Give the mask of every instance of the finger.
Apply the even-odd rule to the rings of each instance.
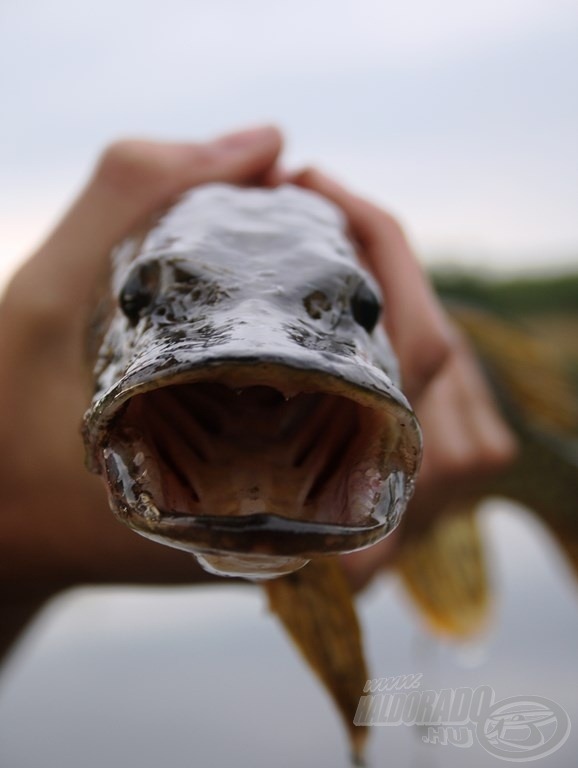
[[[109,224],[111,231],[116,227],[122,232],[143,217],[154,212],[190,187],[210,182],[249,183],[271,169],[281,149],[281,136],[275,127],[265,126],[227,135],[206,144],[177,144],[130,140],[117,142],[109,147],[102,156],[89,187],[97,200],[105,196],[107,204],[114,203],[117,207],[116,214]]]
[[[464,448],[462,458],[455,463],[454,472],[466,478],[472,474],[483,477],[507,466],[515,457],[517,450],[515,437],[501,416],[486,380],[472,351],[466,341],[458,337],[447,371],[447,378],[452,380],[453,396],[451,400],[446,396],[446,412],[451,406],[456,413],[456,429],[460,427],[463,437]]]
[[[190,187],[209,182],[249,183],[265,173],[274,165],[281,148],[281,136],[275,128],[263,127],[228,135],[207,144],[176,144],[131,140],[117,142],[105,151],[88,185],[50,237],[30,266],[36,281],[45,281],[45,300],[51,303],[50,290],[57,291],[53,301],[62,302],[67,295],[78,301],[78,291],[95,280],[105,254],[120,240],[154,213]]]
[[[505,467],[515,458],[517,447],[515,437],[501,416],[485,379],[472,352],[463,341],[459,341],[443,371],[430,386],[416,409],[424,434],[424,456],[417,489],[428,488],[427,495],[431,497],[434,487],[439,487],[445,495],[462,490],[477,480],[482,480],[488,475]]]
[[[290,183],[292,175],[284,166],[279,163],[277,163],[266,172],[259,180],[261,185],[267,187],[272,188],[280,186],[283,184]]]
[[[399,358],[405,389],[411,400],[417,398],[443,365],[449,353],[451,336],[444,312],[410,247],[401,228],[395,219],[370,202],[350,193],[334,181],[316,170],[309,169],[293,176],[293,182],[324,195],[341,207],[347,216],[352,230],[384,292],[386,325]]]

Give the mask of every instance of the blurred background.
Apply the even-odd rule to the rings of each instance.
[[[245,125],[274,121],[286,131],[288,165],[317,164],[399,215],[425,264],[454,264],[473,273],[483,267],[499,274],[567,272],[578,267],[578,6],[574,0],[490,0],[387,3],[376,0],[295,0],[285,4],[255,0],[102,1],[90,5],[64,0],[2,0],[0,7],[0,286],[46,233],[82,184],[104,145],[121,135],[197,141]],[[332,707],[267,612],[259,592],[250,586],[173,590],[80,590],[63,597],[46,611],[0,675],[0,765],[7,768],[121,766],[245,766],[347,766],[346,741]],[[484,514],[498,598],[493,629],[475,645],[463,647],[429,638],[392,576],[380,578],[361,603],[372,675],[380,677],[423,671],[426,687],[493,685],[498,698],[528,694],[550,697],[567,709],[576,726],[565,747],[538,764],[567,768],[578,748],[578,597],[568,569],[544,529],[521,509],[495,503]],[[375,728],[370,748],[370,766],[459,766],[464,758],[462,749],[425,746],[412,728]],[[473,747],[466,756],[470,766],[494,766],[500,761]]]

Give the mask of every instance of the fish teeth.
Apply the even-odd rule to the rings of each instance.
[[[343,458],[347,453],[355,436],[357,425],[357,419],[353,413],[344,413],[341,417],[332,419],[322,437],[318,448],[312,452],[308,476],[308,482],[304,488],[303,504],[311,500],[321,492],[335,473]]]
[[[302,466],[307,460],[314,450],[320,439],[322,439],[324,431],[328,426],[333,418],[336,407],[335,401],[330,397],[323,399],[318,403],[306,425],[302,429],[297,432],[297,436],[292,442],[291,448],[293,452],[293,465],[296,467]]]
[[[135,506],[137,512],[145,519],[151,522],[159,522],[161,519],[161,515],[150,494],[142,491],[139,495],[137,502]]]

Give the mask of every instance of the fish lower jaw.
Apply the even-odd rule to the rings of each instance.
[[[111,438],[101,453],[101,473],[106,477],[111,505],[118,517],[140,534],[174,547],[192,552],[209,572],[254,579],[269,578],[300,569],[310,558],[324,554],[354,551],[382,538],[396,526],[407,501],[409,479],[399,455],[399,425],[386,410],[373,409],[345,397],[323,392],[304,393],[288,399],[274,386],[256,386],[233,390],[218,383],[204,382],[169,386],[134,396],[111,428]]]
[[[196,557],[201,566],[209,573],[220,576],[237,576],[256,581],[267,580],[291,573],[305,566],[310,560],[300,557],[285,557],[266,555],[216,552],[218,553],[196,553]]]

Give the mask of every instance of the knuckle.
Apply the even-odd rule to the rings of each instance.
[[[493,474],[505,469],[514,462],[518,454],[519,447],[516,439],[513,434],[504,424],[485,442],[480,452],[479,461],[482,471]]]
[[[218,147],[211,143],[205,144],[189,143],[185,144],[163,143],[142,140],[124,139],[112,143],[102,154],[95,173],[95,183],[119,196],[129,196],[141,201],[145,207],[157,206],[165,203],[166,199],[175,194],[183,191],[193,183],[196,177],[203,178],[213,175],[219,170],[221,158]]]
[[[438,446],[438,454],[435,459],[434,463],[437,470],[438,480],[442,480],[444,484],[448,483],[452,483],[470,475],[477,462],[476,454],[472,449],[471,445],[464,445],[463,441],[449,441],[442,446]]]
[[[140,140],[122,139],[110,144],[103,153],[98,163],[95,176],[97,181],[101,184],[121,192],[137,190],[149,185],[162,183],[167,175],[167,165],[159,144]]]
[[[470,436],[470,441],[468,445],[461,444],[459,450],[448,449],[443,458],[443,473],[446,483],[471,482],[489,477],[507,468],[515,458],[517,450],[515,440],[500,438],[490,439],[479,436]]]
[[[319,172],[315,166],[306,166],[293,176],[293,181],[298,184],[308,187],[309,186],[319,186],[321,180]]]
[[[477,476],[484,476],[486,472],[485,464],[480,460],[480,454],[471,446],[449,446],[437,457],[435,482],[441,487],[454,492],[465,484],[467,488]]]
[[[441,330],[437,330],[430,333],[421,358],[421,375],[424,380],[428,381],[435,377],[445,366],[452,354],[453,344]]]
[[[451,357],[454,350],[454,342],[440,329],[430,329],[427,335],[420,336],[409,356],[408,367],[410,371],[407,377],[409,386],[416,393],[422,392],[427,386],[445,367]]]
[[[400,240],[406,240],[407,238],[405,229],[397,217],[392,213],[386,209],[379,208],[373,204],[371,206],[375,215],[380,217],[383,226],[388,228],[390,234]]]
[[[368,200],[363,200],[359,198],[360,203],[364,207],[367,224],[371,226],[381,233],[381,237],[386,239],[390,243],[390,247],[398,247],[402,244],[405,249],[407,246],[407,237],[406,232],[403,226],[396,216],[391,212]]]

